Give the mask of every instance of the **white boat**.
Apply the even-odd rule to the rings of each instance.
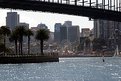
[[[113,58],[114,57],[119,57],[120,55],[118,47],[118,45],[116,45],[116,49],[115,50]]]

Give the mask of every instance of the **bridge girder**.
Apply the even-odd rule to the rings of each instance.
[[[109,10],[95,8],[83,6],[78,6],[72,5],[62,4],[54,3],[44,2],[36,1],[18,0],[4,0],[6,1],[2,0],[4,1],[0,1],[0,7],[3,8],[9,8],[16,9],[29,10],[36,11],[49,12],[56,13],[67,14],[81,16],[89,17],[93,19],[99,19],[108,20],[121,22],[121,12]]]

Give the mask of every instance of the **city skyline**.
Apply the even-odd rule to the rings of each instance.
[[[14,11],[12,12],[17,12],[20,16],[20,22],[25,22],[29,24],[31,28],[32,27],[37,27],[38,24],[42,23],[47,25],[50,30],[50,31],[54,31],[54,27],[55,23],[62,23],[62,24],[66,21],[72,21],[72,24],[75,25],[79,25],[80,29],[83,28],[88,28],[92,29],[93,27],[93,21],[89,21],[88,17],[75,16],[71,15],[60,14],[54,13],[40,12],[27,11],[15,10],[11,10]],[[10,9],[0,9],[1,20],[0,25],[1,26],[6,25],[6,20],[7,12],[10,12],[11,11]]]

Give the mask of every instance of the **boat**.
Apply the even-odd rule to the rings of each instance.
[[[119,57],[120,55],[118,47],[118,45],[116,45],[116,49],[115,50],[113,58],[114,57]]]

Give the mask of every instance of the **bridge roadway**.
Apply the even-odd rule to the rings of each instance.
[[[115,21],[121,22],[121,12],[117,11],[110,10],[98,8],[86,6],[78,5],[80,6],[76,5],[70,5],[66,4],[54,3],[42,1],[32,0],[34,1],[26,0],[0,0],[0,7],[3,8],[17,9],[28,10],[37,11],[48,12],[57,13],[66,14],[73,15],[82,16],[89,17],[93,19],[101,19]]]

